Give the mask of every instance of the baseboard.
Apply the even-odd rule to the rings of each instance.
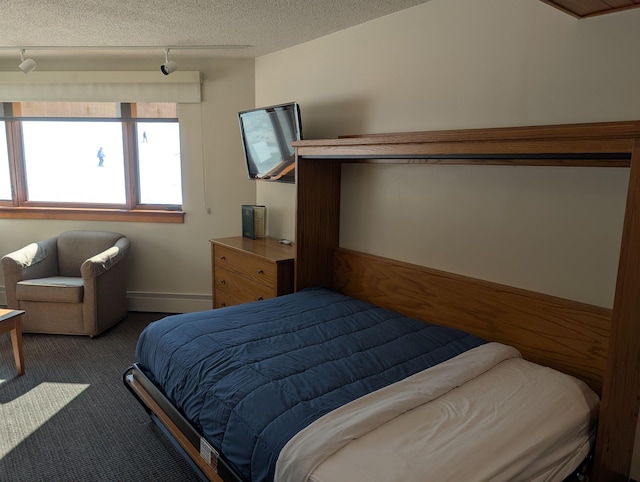
[[[171,293],[129,292],[127,294],[128,311],[172,313],[183,313],[201,311],[207,310],[212,308],[212,296],[201,294]]]
[[[171,313],[183,313],[201,311],[207,310],[212,308],[212,296],[208,294],[163,293],[143,292],[127,291],[127,305],[129,311]],[[0,287],[0,306],[6,306],[6,292],[4,287]]]

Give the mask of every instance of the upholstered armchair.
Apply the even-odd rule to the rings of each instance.
[[[123,319],[127,313],[126,296],[126,260],[130,247],[130,241],[122,234],[98,231],[67,231],[56,237],[34,243],[4,256],[1,261],[4,276],[8,308],[25,310],[22,320],[23,332],[87,335],[95,336]]]

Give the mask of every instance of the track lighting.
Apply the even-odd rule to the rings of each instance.
[[[21,70],[26,74],[28,74],[34,70],[35,70],[37,66],[36,61],[30,58],[26,59],[24,57],[24,49],[21,49],[20,54],[21,58],[21,62],[18,67]]]
[[[161,72],[165,75],[169,75],[177,70],[177,64],[173,61],[169,61],[168,58],[168,54],[170,49],[165,49],[165,63],[160,66],[160,68]]]

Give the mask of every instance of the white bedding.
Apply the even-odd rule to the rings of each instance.
[[[559,481],[571,473],[586,456],[591,446],[599,401],[597,395],[582,382],[565,374],[525,361],[515,349],[496,343],[488,343],[390,386],[361,398],[322,417],[290,440],[278,457],[275,480],[279,482],[400,481],[404,482],[453,481],[469,480],[478,481]]]

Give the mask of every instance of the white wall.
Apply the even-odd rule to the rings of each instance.
[[[254,107],[254,60],[200,60],[179,61],[180,70],[197,70],[203,72],[202,104],[184,104],[179,106],[183,171],[183,206],[186,213],[184,224],[164,224],[121,222],[100,222],[45,220],[18,220],[0,219],[0,256],[31,242],[53,236],[68,229],[92,229],[116,231],[127,235],[132,241],[128,290],[130,309],[136,311],[180,312],[211,308],[210,238],[239,235],[241,231],[241,204],[255,202],[255,183],[247,179],[243,160],[237,120],[237,111]],[[114,62],[50,63],[38,61],[40,70],[158,70],[160,60],[152,59],[146,63]],[[1,70],[16,70],[15,62],[0,65]],[[2,285],[0,304],[5,303],[4,290]]]
[[[347,134],[609,121],[640,119],[640,69],[635,46],[640,43],[640,10],[580,21],[536,0],[432,0],[422,5],[298,46],[256,59],[256,105],[295,100],[301,104],[305,138],[324,138]],[[608,307],[612,307],[628,173],[627,169],[567,169],[563,168],[440,166],[370,166],[352,165],[343,167],[342,246]],[[258,183],[257,201],[276,208],[286,216],[273,236],[293,237],[294,195],[291,187],[264,183]]]
[[[636,46],[640,44],[640,9],[580,21],[537,0],[432,0],[420,6],[298,46],[256,59],[256,105],[296,100],[301,104],[305,138],[325,138],[348,134],[611,121],[640,119],[640,66]],[[627,169],[600,169],[445,166],[343,166],[341,246],[604,306],[612,307],[628,175]],[[258,202],[277,208],[287,219],[279,221],[275,237],[293,237],[294,194],[290,187],[261,183],[257,187]],[[635,448],[631,476],[640,479],[640,443]]]

